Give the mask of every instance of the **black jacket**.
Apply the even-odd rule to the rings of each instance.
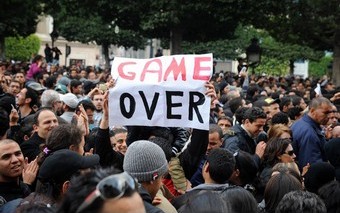
[[[36,158],[39,154],[41,152],[40,147],[40,145],[45,143],[45,139],[41,138],[38,134],[39,133],[35,132],[30,139],[20,144],[21,152],[22,150],[23,155],[28,158],[28,162],[30,162]]]
[[[95,153],[99,155],[100,157],[100,165],[103,167],[108,167],[113,166],[123,171],[123,165],[124,155],[118,152],[114,151],[111,145],[110,141],[109,128],[105,129],[101,129],[99,128],[95,138]]]
[[[199,166],[200,162],[203,158],[206,152],[209,140],[209,131],[203,130],[194,129],[192,133],[191,140],[186,149],[179,155],[180,163],[184,171],[185,175],[189,181],[194,174]]]

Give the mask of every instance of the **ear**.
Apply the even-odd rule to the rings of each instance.
[[[70,186],[70,181],[65,181],[62,186],[62,194],[65,194],[68,190],[68,189]]]
[[[26,104],[30,103],[32,100],[31,98],[26,98],[25,101]]]
[[[39,127],[37,126],[39,125],[33,124],[33,128],[34,132],[37,132]]]
[[[69,146],[69,149],[73,151],[77,151],[77,147],[73,144]]]
[[[205,173],[209,173],[209,167],[210,169],[209,165],[210,166],[208,162],[206,162],[204,166],[204,168],[203,168]]]
[[[249,119],[245,119],[244,122],[244,124],[246,124],[250,123]]]

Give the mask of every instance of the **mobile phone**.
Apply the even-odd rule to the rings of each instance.
[[[104,92],[108,91],[107,90],[107,85],[105,84],[99,84],[99,89],[103,91]]]

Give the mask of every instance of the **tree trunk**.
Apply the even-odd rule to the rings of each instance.
[[[0,37],[0,61],[4,61],[6,59],[5,56],[5,38],[1,36]]]
[[[170,35],[170,47],[171,55],[180,54],[182,53],[181,44],[182,43],[183,31],[180,27],[175,27],[171,30]]]
[[[295,75],[294,74],[294,66],[295,68],[294,64],[294,60],[289,60],[289,71],[291,76]]]
[[[102,52],[104,56],[105,60],[105,68],[110,68],[110,64],[109,51],[109,44],[107,43],[103,43],[102,46]]]
[[[333,56],[333,63],[332,70],[333,82],[337,88],[338,87],[340,86],[340,30],[337,30],[336,34],[335,35],[334,49]]]

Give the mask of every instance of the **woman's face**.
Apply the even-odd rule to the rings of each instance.
[[[284,153],[278,157],[281,161],[281,162],[285,163],[294,162],[296,157],[295,152],[294,154],[293,146],[292,148],[291,144],[289,144]]]

